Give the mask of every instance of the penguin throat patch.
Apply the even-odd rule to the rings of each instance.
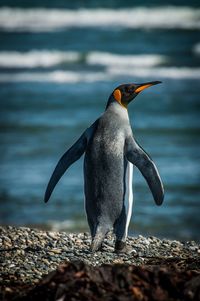
[[[121,100],[122,96],[121,91],[118,89],[116,89],[113,93],[115,100],[122,106],[126,108],[127,107],[123,104],[122,104]]]

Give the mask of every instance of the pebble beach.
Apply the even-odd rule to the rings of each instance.
[[[0,284],[7,285],[10,283],[37,283],[43,276],[56,269],[60,264],[64,262],[81,261],[90,266],[99,266],[103,264],[125,264],[138,266],[143,265],[160,265],[165,264],[169,265],[176,264],[183,269],[200,269],[200,245],[194,241],[186,242],[182,242],[174,240],[161,239],[154,237],[144,237],[139,235],[138,237],[128,237],[127,242],[127,253],[118,254],[114,253],[114,237],[109,233],[105,239],[101,251],[92,254],[89,249],[91,241],[89,233],[75,233],[68,234],[64,232],[53,232],[21,227],[19,228],[9,226],[7,227],[0,227]]]

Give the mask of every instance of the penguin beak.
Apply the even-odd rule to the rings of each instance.
[[[149,82],[135,85],[136,87],[134,91],[134,93],[138,93],[151,86],[162,83],[161,81],[151,81],[153,82]]]

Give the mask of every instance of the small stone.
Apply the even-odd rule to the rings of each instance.
[[[191,246],[188,248],[192,251],[195,251],[199,248],[196,246]]]
[[[12,292],[12,289],[8,287],[5,287],[5,292],[10,293]]]
[[[113,262],[115,264],[119,264],[123,263],[123,260],[121,259],[114,259]]]
[[[73,257],[74,255],[74,253],[67,253],[63,254],[63,258],[64,257],[66,256],[67,257]]]
[[[12,244],[6,241],[5,243],[4,241],[4,247],[8,249],[12,248]]]
[[[55,253],[53,254],[58,254],[62,253],[62,249],[51,249],[51,252]]]
[[[137,251],[134,249],[132,249],[130,253],[130,254],[135,255],[137,255]]]
[[[162,246],[167,247],[169,246],[169,244],[165,242],[164,243],[163,241]]]
[[[104,244],[110,247],[113,247],[113,241],[109,241],[109,240],[104,243]]]
[[[91,239],[84,239],[85,244],[90,244],[91,243]]]
[[[76,239],[75,242],[77,245],[80,245],[84,242],[82,240],[78,239]]]
[[[4,238],[4,242],[6,242],[11,243],[11,239],[5,236]]]
[[[56,234],[53,232],[48,232],[48,236],[51,238],[56,239],[58,238]]]
[[[139,239],[143,239],[145,238],[141,235],[139,235],[138,237]]]
[[[151,242],[147,239],[144,239],[143,242],[144,245],[149,245],[150,243]]]
[[[10,263],[9,268],[11,268],[15,267],[15,264],[11,264]]]
[[[45,264],[49,265],[50,263],[47,259],[43,258],[42,260]]]

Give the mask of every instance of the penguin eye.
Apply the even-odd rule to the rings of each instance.
[[[128,86],[125,86],[124,88],[124,92],[127,94],[131,93],[130,92],[130,90]]]

